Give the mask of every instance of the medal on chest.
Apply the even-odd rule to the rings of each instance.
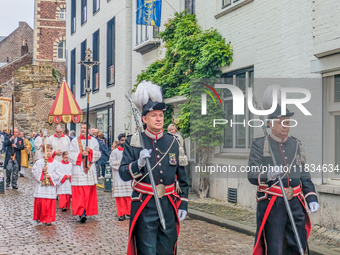
[[[299,166],[301,166],[301,161],[299,153],[297,156],[296,154],[296,164]]]
[[[172,165],[176,165],[177,164],[176,159],[176,154],[174,153],[169,153],[169,164]]]

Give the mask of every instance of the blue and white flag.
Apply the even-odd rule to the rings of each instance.
[[[161,24],[161,16],[162,0],[137,0],[137,8],[136,19],[136,23],[140,25],[157,26],[158,28]]]

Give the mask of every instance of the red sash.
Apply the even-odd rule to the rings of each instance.
[[[259,229],[256,243],[253,250],[253,255],[265,255],[266,251],[263,249],[266,245],[266,243],[264,239],[263,232],[264,227],[267,220],[272,207],[277,197],[283,197],[281,189],[279,186],[273,186],[268,189],[264,186],[257,186],[257,191],[266,193],[266,196],[271,195],[273,195],[272,196],[269,203],[267,207],[263,218]],[[303,197],[301,193],[301,189],[300,185],[293,188],[294,189],[294,193],[293,197],[298,197],[302,205],[305,209],[306,212],[305,202]],[[306,213],[305,216],[305,225],[307,232],[307,241],[311,230],[311,222],[308,213]]]
[[[137,255],[137,251],[136,242],[135,238],[132,233],[136,222],[139,216],[145,207],[152,197],[153,196],[153,192],[152,187],[150,184],[142,183],[138,183],[135,181],[133,181],[132,186],[133,189],[143,194],[146,194],[147,196],[139,208],[137,212],[134,216],[131,223],[129,234],[129,238],[127,251],[127,255]],[[165,186],[165,191],[164,198],[166,195],[174,208],[177,213],[178,208],[181,202],[181,200],[177,193],[175,192],[175,188],[174,184],[170,185]],[[176,212],[176,220],[177,236],[179,236],[180,228],[180,222],[178,216]],[[170,196],[171,195],[172,195],[176,197],[176,204]],[[176,248],[177,244],[176,242],[174,250],[174,254],[176,254]]]

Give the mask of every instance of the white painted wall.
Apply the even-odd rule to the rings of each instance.
[[[314,49],[313,53],[319,55],[323,56],[340,52],[340,26],[339,28],[340,18],[339,14],[340,6],[340,2],[336,0],[327,0],[323,1],[313,1],[313,15],[312,13],[313,21],[313,41]]]
[[[125,97],[126,93],[131,90],[132,83],[131,78],[132,61],[131,56],[131,39],[132,35],[131,26],[131,0],[123,0],[100,1],[100,10],[93,16],[92,1],[87,1],[87,22],[81,26],[80,0],[77,0],[76,31],[73,35],[70,35],[70,19],[71,1],[67,1],[68,18],[67,21],[67,49],[69,54],[76,47],[76,62],[80,61],[81,43],[87,38],[87,48],[92,48],[92,37],[93,33],[100,29],[100,86],[99,91],[91,94],[90,99],[90,107],[110,102],[115,99],[115,135],[125,131],[124,126],[124,122],[129,122],[129,114],[130,110],[128,102]],[[107,88],[106,66],[107,30],[107,23],[115,16],[116,39],[115,78],[115,85],[111,87]],[[86,109],[86,97],[80,99],[80,65],[76,64],[76,99],[81,109]],[[107,92],[111,92],[111,98],[105,96]],[[70,56],[68,59],[68,67],[70,67]],[[70,81],[70,72],[68,72],[68,81]]]
[[[312,95],[312,99],[306,106],[314,117],[304,117],[298,109],[291,109],[296,112],[294,118],[299,121],[299,128],[291,129],[291,134],[299,138],[304,145],[309,163],[322,164],[322,88],[320,83],[321,74],[311,73],[311,62],[318,59],[313,55],[336,50],[339,46],[339,29],[340,17],[338,13],[340,3],[338,0],[314,1],[296,0],[292,1],[286,0],[259,1],[255,0],[242,0],[237,3],[239,7],[220,17],[214,17],[228,9],[221,9],[221,0],[196,0],[196,14],[199,25],[204,29],[216,28],[228,42],[230,41],[234,51],[232,64],[228,67],[221,68],[224,73],[247,67],[254,66],[255,79],[264,78],[291,78],[302,79],[300,83],[292,80],[292,86],[308,88]],[[101,1],[101,10],[93,17],[92,12],[92,3],[88,0],[88,21],[82,28],[80,24],[80,0],[77,0],[77,31],[72,37],[70,33],[70,20],[67,18],[67,47],[69,54],[73,48],[77,48],[77,61],[80,61],[80,43],[88,37],[88,47],[92,45],[92,34],[100,27],[101,49],[100,61],[103,63],[100,68],[101,89],[98,93],[91,95],[91,106],[109,101],[104,94],[110,91],[116,102],[116,108],[115,135],[124,130],[124,121],[129,112],[129,106],[124,97],[124,93],[134,85],[138,74],[156,60],[164,57],[165,49],[162,45],[158,48],[144,55],[133,51],[135,44],[135,21],[136,1],[128,0],[121,0]],[[238,202],[245,206],[256,206],[255,195],[255,186],[249,184],[245,174],[241,174],[238,179],[230,178],[211,178],[210,196],[218,199],[227,200],[227,187],[238,188]],[[116,19],[116,86],[106,89],[106,24],[114,15]],[[184,0],[163,0],[161,30],[165,29],[164,24],[170,18],[174,17],[174,11],[184,11]],[[240,158],[236,156],[222,154],[218,156],[211,155],[209,162],[215,164],[248,165],[247,157]],[[77,91],[76,98],[82,108],[86,107],[86,100],[79,98],[80,65],[77,65],[77,73],[76,77]],[[255,93],[260,102],[266,86],[264,82],[256,82],[255,87]],[[322,184],[321,175],[316,173],[312,175],[314,183]],[[193,189],[197,187],[197,174],[193,173]],[[256,130],[255,137],[262,135],[262,130]],[[216,147],[214,154],[219,154],[221,149]],[[131,129],[135,128],[130,116]],[[70,10],[70,1],[67,1],[67,9]],[[242,154],[246,155],[250,152],[245,150]],[[314,80],[308,84],[307,78]],[[314,221],[318,218],[316,214]]]

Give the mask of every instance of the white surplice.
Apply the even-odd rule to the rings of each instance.
[[[42,152],[42,148],[39,149],[40,146],[43,145],[43,138],[40,136],[39,136],[34,140],[35,154],[35,160],[38,160],[44,157],[44,153]]]
[[[57,194],[72,194],[72,188],[71,183],[72,177],[70,181],[70,179],[66,179],[64,183],[60,183],[57,187]],[[72,175],[72,167],[73,167],[72,163],[68,162],[68,164],[62,163],[64,162],[63,160],[60,164],[61,171],[63,176],[61,182],[65,176],[66,175]]]
[[[130,197],[132,193],[131,182],[130,180],[126,182],[121,179],[119,173],[119,168],[123,155],[123,150],[120,150],[117,148],[111,152],[109,162],[110,165],[112,170],[112,184],[113,186],[112,197]]]
[[[73,164],[72,173],[72,177],[71,182],[72,186],[91,186],[97,184],[97,176],[95,162],[98,161],[101,156],[101,152],[99,150],[99,145],[96,139],[89,137],[88,143],[88,147],[92,150],[92,164],[87,174],[85,174],[82,161],[81,160],[82,157],[79,148],[78,141],[78,137],[72,140],[70,145],[69,152],[69,161]],[[86,141],[85,139],[81,139],[83,151],[85,151],[85,147]],[[89,165],[89,160],[88,163]]]
[[[41,180],[43,172],[43,170],[42,170],[45,165],[44,158],[37,160],[32,169],[32,171],[33,175],[37,182],[33,196],[36,198],[41,198],[56,199],[57,195],[57,186],[60,182],[63,176],[62,171],[61,173],[60,163],[55,160],[54,159],[52,163],[47,163],[48,170],[47,171],[51,178],[53,185],[54,186],[42,186],[41,184]]]
[[[59,138],[54,135],[52,135],[48,138],[47,143],[53,146],[53,153],[54,153],[59,150],[61,150],[61,152],[67,151],[69,150],[70,142],[70,138],[64,135],[63,136]],[[55,155],[54,159],[60,162],[62,161],[62,156]]]

